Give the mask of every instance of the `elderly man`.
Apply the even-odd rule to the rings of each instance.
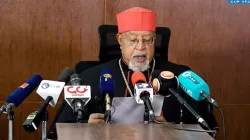
[[[100,95],[99,85],[100,79],[100,74],[103,68],[107,68],[112,71],[114,80],[116,84],[114,88],[114,97],[130,97],[134,96],[134,89],[131,80],[131,76],[134,72],[139,71],[145,75],[147,82],[152,82],[152,74],[155,69],[162,70],[167,70],[173,72],[176,76],[189,69],[187,66],[176,64],[162,60],[154,60],[154,42],[156,38],[155,28],[156,30],[156,13],[140,7],[134,7],[117,14],[118,30],[117,39],[120,45],[122,57],[116,59],[83,71],[80,76],[84,81],[83,85],[91,85],[92,100],[85,106],[85,115],[86,123],[104,123],[104,113],[95,99]],[[179,123],[180,121],[180,109],[182,107],[174,96],[165,97],[162,109],[162,116],[157,116],[155,120],[164,121]],[[210,128],[212,129],[216,127],[217,123],[207,102],[203,101],[196,102],[186,94],[179,88],[178,92],[194,109],[199,114],[208,122]],[[62,115],[61,114],[57,122],[75,122],[75,117],[67,104]],[[183,112],[182,123],[198,123],[195,117],[187,110],[183,108]]]

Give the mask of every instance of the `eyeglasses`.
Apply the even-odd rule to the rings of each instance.
[[[133,39],[126,38],[123,34],[122,37],[126,40],[127,44],[131,46],[135,46],[139,43],[140,39],[137,38]],[[155,42],[156,37],[151,37],[148,39],[142,38],[142,40],[141,38],[142,42],[145,46],[149,46],[154,44]]]

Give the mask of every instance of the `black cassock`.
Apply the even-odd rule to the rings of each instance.
[[[90,114],[95,113],[104,113],[105,107],[104,109],[103,103],[100,92],[100,75],[103,68],[108,68],[112,72],[115,86],[114,87],[114,97],[130,97],[130,94],[127,89],[119,65],[119,59],[118,58],[108,62],[95,66],[80,73],[80,77],[82,80],[82,85],[91,85],[91,99],[88,103],[84,108],[84,122],[87,122]],[[180,109],[183,108],[183,112],[182,121],[183,123],[192,124],[196,124],[198,123],[196,119],[187,109],[180,105],[178,101],[175,96],[171,95],[170,97],[165,97],[162,109],[163,117],[169,122],[180,123]],[[208,122],[210,128],[214,129],[218,127],[217,121],[215,119],[213,114],[212,107],[209,103],[204,100],[200,101],[195,101],[180,88],[177,91],[187,102],[196,112]],[[70,106],[64,101],[60,110],[59,110],[51,128],[50,129],[48,136],[54,137],[56,136],[55,132],[54,124],[57,122],[72,123],[76,123],[76,117],[73,112]],[[172,63],[165,60],[156,60],[155,66],[154,70],[169,71],[173,72],[177,76],[183,72],[190,69],[189,67]],[[121,66],[124,73],[129,84],[132,93],[134,90],[131,80],[131,78],[133,71],[129,69],[127,65],[121,59]],[[152,69],[153,61],[151,61],[149,70],[143,72],[148,82]]]

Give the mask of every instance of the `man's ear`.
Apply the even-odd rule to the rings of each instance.
[[[120,33],[119,32],[116,36],[118,42],[121,47],[122,45],[122,40],[123,42],[122,37]]]

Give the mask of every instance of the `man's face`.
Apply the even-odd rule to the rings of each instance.
[[[147,70],[154,54],[154,46],[155,34],[154,32],[146,31],[128,31],[130,32],[125,32],[117,35],[117,39],[121,47],[122,56],[123,60],[127,63],[130,69],[134,71],[143,71]]]

